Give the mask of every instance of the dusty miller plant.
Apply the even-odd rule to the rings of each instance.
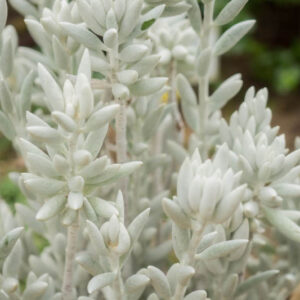
[[[300,236],[298,199],[300,195],[299,174],[300,149],[291,152],[286,148],[284,135],[278,135],[278,127],[271,127],[271,112],[267,105],[268,91],[264,89],[257,91],[252,87],[247,91],[244,101],[227,122],[220,111],[242,88],[241,74],[232,75],[212,91],[210,86],[220,56],[230,50],[255,25],[253,20],[243,21],[232,26],[217,38],[219,28],[233,21],[248,0],[229,0],[217,16],[214,12],[215,0],[127,0],[10,0],[10,4],[23,15],[29,32],[37,45],[35,49],[18,46],[18,37],[15,28],[6,24],[8,9],[6,0],[0,0],[0,129],[23,159],[26,171],[11,173],[10,177],[26,197],[26,204],[16,203],[14,213],[2,199],[0,205],[0,299],[74,300],[102,299],[111,300],[175,300],[286,299],[300,279],[298,255]],[[38,247],[37,239],[42,240],[42,246]]]

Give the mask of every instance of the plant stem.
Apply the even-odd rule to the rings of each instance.
[[[208,112],[207,107],[209,96],[209,85],[210,73],[208,72],[204,77],[200,77],[198,83],[199,111],[200,125],[199,132],[200,138],[202,142],[202,149],[203,149],[202,153],[204,158],[206,158],[208,150],[207,148],[206,133],[206,129],[208,117]],[[201,31],[201,35],[202,49],[203,50],[210,46],[211,37],[212,35],[213,15],[215,0],[213,0],[204,4],[204,15],[203,26]]]
[[[120,105],[120,109],[116,117],[116,145],[117,163],[123,163],[127,161],[127,140],[126,129],[127,125],[126,106],[126,101],[124,100],[119,99],[118,102]],[[120,187],[122,191],[124,200],[125,220],[127,219],[128,204],[127,189],[128,182],[127,178],[123,178],[120,183]]]
[[[179,128],[180,142],[183,143],[184,143],[184,132],[185,126],[182,117],[178,108],[177,98],[176,91],[176,78],[177,70],[176,61],[172,60],[171,64],[170,77],[171,92],[170,95],[171,102],[173,105],[173,112],[176,123],[176,124]]]
[[[204,223],[203,225],[194,229],[187,253],[187,254],[180,263],[184,265],[190,266],[194,266],[195,260],[195,255],[197,254],[197,250],[203,235],[204,230],[206,226]],[[179,284],[176,287],[174,295],[173,300],[182,300],[184,297],[187,288],[189,284],[189,280],[185,285]]]
[[[123,282],[121,274],[121,270],[119,268],[117,277],[114,283],[114,288],[115,300],[121,300],[125,298],[123,287]]]
[[[63,300],[74,300],[73,295],[73,286],[72,282],[73,276],[73,264],[76,252],[76,248],[78,231],[78,223],[76,222],[74,223],[68,227],[67,239],[67,243],[65,259],[65,263],[64,274],[62,292],[63,296]]]

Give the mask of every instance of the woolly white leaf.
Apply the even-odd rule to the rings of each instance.
[[[46,103],[48,107],[52,110],[64,111],[64,100],[62,92],[60,88],[56,82],[47,70],[42,64],[38,65],[39,78],[43,89],[46,95],[46,99],[47,99]]]
[[[103,50],[106,50],[106,46],[102,43],[98,37],[81,25],[78,25],[65,22],[61,22],[60,24],[62,27],[66,32],[68,34],[76,41],[81,44],[82,44],[88,48],[96,51],[99,52]]]
[[[119,56],[121,60],[127,63],[132,63],[137,61],[141,59],[147,53],[148,49],[148,47],[142,44],[134,44],[126,47],[120,52]]]
[[[168,217],[172,219],[172,221],[176,223],[178,226],[186,229],[190,227],[190,220],[183,212],[177,204],[173,201],[167,198],[164,198],[162,201],[162,205],[165,212],[168,216]]]
[[[106,286],[110,285],[114,280],[116,276],[114,273],[110,272],[111,273],[104,273],[96,276],[91,279],[88,284],[88,291],[90,294],[105,287]]]
[[[23,227],[18,227],[8,232],[0,241],[0,262],[6,258],[16,243],[22,233],[24,229]]]
[[[147,268],[149,272],[149,276],[151,280],[151,282],[156,292],[159,296],[163,298],[168,299],[171,297],[171,292],[169,284],[167,279],[165,275],[162,271],[157,268],[153,266],[150,266]]]
[[[59,213],[63,208],[66,202],[66,196],[64,195],[57,195],[52,198],[48,199],[39,210],[36,216],[36,219],[40,221],[44,221],[49,219],[53,217]]]
[[[140,15],[142,8],[143,4],[143,0],[133,0],[129,2],[127,2],[126,9],[125,13],[121,22],[120,27],[119,34],[121,41],[124,41],[131,33],[134,29],[137,24],[139,18],[137,17]]]
[[[294,222],[287,217],[282,211],[278,209],[274,209],[266,207],[263,207],[264,212],[266,217],[271,224],[280,232],[287,237],[297,242],[300,242],[300,227]]]
[[[7,18],[7,15],[8,13],[6,0],[0,0],[0,33],[1,33],[5,26]]]
[[[194,291],[187,295],[184,299],[185,300],[206,300],[207,298],[207,293],[203,290],[197,290],[199,291]]]
[[[215,20],[215,24],[219,26],[221,26],[226,24],[233,20],[240,12],[248,1],[249,0],[231,0],[230,2],[226,4],[226,5],[219,14]]]
[[[225,32],[218,40],[215,45],[214,52],[215,55],[221,55],[223,54],[232,48],[243,36],[247,34],[248,31],[252,28],[256,21],[250,20],[248,21],[241,22],[233,26],[226,31]]]
[[[161,77],[155,77],[157,78],[152,78],[142,79],[138,81],[129,87],[131,93],[136,96],[147,96],[157,92],[164,86],[167,81],[167,78]]]
[[[51,115],[52,115],[53,119],[65,130],[69,132],[74,132],[77,128],[77,126],[75,122],[71,117],[66,114],[62,112],[57,111],[53,111]]]
[[[240,284],[235,295],[237,296],[242,294],[249,290],[250,289],[255,287],[256,286],[278,274],[280,272],[277,270],[267,270],[269,271],[262,272],[254,275],[250,277]]]
[[[248,243],[248,240],[244,240],[240,239],[242,240],[231,240],[222,242],[212,245],[196,256],[197,259],[208,260],[212,260],[226,256],[230,254],[231,252]]]
[[[223,82],[218,88],[210,97],[210,102],[209,104],[212,112],[216,111],[216,110],[220,109],[231,99],[239,92],[242,86],[242,80],[230,80]]]
[[[113,119],[119,110],[119,105],[117,104],[113,104],[104,107],[100,109],[91,115],[91,116],[88,120],[85,126],[85,130],[87,131],[91,131],[99,129],[99,128],[104,126]]]
[[[26,300],[30,300],[37,299],[45,292],[48,286],[48,283],[41,281],[37,281],[27,287],[26,287],[25,291],[24,291],[22,299]]]

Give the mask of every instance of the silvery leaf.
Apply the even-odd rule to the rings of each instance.
[[[25,300],[29,300],[38,299],[46,290],[48,286],[48,283],[41,281],[37,281],[27,287],[26,287],[25,291],[24,291],[22,299]]]
[[[64,47],[56,36],[53,36],[52,39],[52,45],[54,57],[55,62],[59,68],[66,70],[70,69],[69,68],[70,63],[69,59],[69,55]]]
[[[2,42],[1,57],[0,64],[1,70],[4,77],[9,77],[11,74],[13,70],[14,56],[13,42],[11,38],[9,37],[8,37]]]
[[[233,297],[234,294],[238,285],[239,279],[239,278],[238,274],[234,273],[235,274],[230,274],[227,278],[223,284],[223,288],[222,286],[223,291],[223,295],[226,297]]]
[[[0,241],[0,261],[3,261],[8,255],[16,243],[22,233],[24,229],[23,227],[19,227],[17,228],[16,228],[7,233]]]
[[[74,40],[88,48],[97,51],[95,52],[99,52],[103,50],[106,50],[106,46],[102,43],[98,37],[81,25],[73,24],[66,22],[61,22],[60,24],[67,34],[71,36]]]
[[[294,241],[299,242],[300,240],[300,228],[297,224],[287,217],[285,215],[282,211],[278,209],[274,209],[266,207],[263,207],[263,210],[268,221],[280,232],[285,236],[293,240]]]
[[[167,279],[167,278],[163,272],[157,268],[153,266],[149,266],[148,268],[149,274],[150,279],[156,293],[161,297],[165,299],[169,299],[171,296],[171,292],[168,280]]]
[[[89,151],[92,155],[95,158],[98,154],[102,146],[108,130],[108,123],[100,128],[94,131],[90,132],[89,133],[86,139],[83,144],[83,148]]]
[[[86,222],[87,224],[87,228],[88,234],[90,238],[92,245],[95,251],[97,252],[99,251],[101,255],[106,256],[110,255],[109,254],[104,242],[103,237],[101,233],[95,224],[87,220]]]
[[[24,116],[27,110],[28,111],[30,109],[31,101],[30,103],[31,98],[31,94],[34,80],[36,76],[36,72],[31,70],[25,78],[22,85],[21,89],[20,98],[20,108],[21,113],[20,115]]]
[[[116,74],[118,79],[120,83],[127,85],[133,84],[134,83],[138,80],[138,76],[139,76],[138,72],[134,70],[130,70],[129,69],[121,71]]]
[[[190,84],[186,78],[181,74],[179,74],[176,79],[177,85],[178,90],[181,98],[181,103],[185,120],[190,127],[195,131],[197,130],[198,126],[198,118],[199,120],[198,113],[197,98]]]
[[[167,81],[167,78],[161,77],[155,77],[157,78],[153,78],[141,79],[132,85],[129,86],[130,92],[135,96],[145,96],[150,95],[157,92],[164,86]]]
[[[32,137],[41,142],[52,144],[57,144],[61,143],[62,139],[62,137],[60,133],[55,129],[50,127],[38,126],[30,126],[26,128],[28,132]]]
[[[104,126],[113,119],[119,110],[119,105],[117,104],[113,104],[104,107],[93,113],[86,123],[85,128],[86,131],[91,131],[96,130]]]
[[[73,132],[77,129],[77,125],[73,119],[71,117],[64,113],[59,111],[53,111],[51,115],[52,115],[53,119],[65,130],[69,132]]]
[[[158,127],[162,120],[164,114],[165,106],[164,104],[160,105],[147,116],[145,120],[142,128],[142,132],[145,139],[145,140],[149,140],[155,133],[156,132]]]
[[[239,92],[242,86],[242,80],[229,80],[227,81],[222,83],[218,88],[210,97],[209,103],[210,109],[213,112],[219,109],[220,109],[231,99]]]
[[[143,58],[148,51],[148,47],[146,45],[140,44],[132,44],[134,45],[130,45],[121,50],[119,56],[121,60],[127,63],[133,63]]]
[[[241,239],[239,240],[231,240],[218,243],[211,246],[207,248],[202,252],[201,253],[196,255],[196,259],[208,260],[212,260],[226,256],[230,254],[231,252],[248,243],[248,240]]]
[[[6,113],[12,113],[13,110],[12,101],[13,100],[9,89],[5,81],[3,80],[1,80],[0,85],[0,99],[2,110]]]
[[[98,35],[103,35],[104,29],[97,21],[94,17],[93,13],[92,8],[87,1],[82,0],[78,0],[77,2],[79,13],[82,18],[89,28]]]
[[[64,195],[57,195],[53,197],[45,201],[45,202],[38,212],[37,211],[36,219],[40,221],[45,221],[53,217],[59,213],[60,212],[61,212],[66,202],[66,196]]]
[[[108,162],[108,160],[107,156],[103,156],[93,161],[89,164],[80,170],[80,175],[85,178],[89,178],[97,176],[101,174],[105,168]]]
[[[188,154],[186,150],[179,144],[171,140],[168,140],[167,143],[167,148],[169,152],[173,157],[177,163],[182,164],[182,163],[187,156]]]
[[[108,201],[106,201],[100,198],[95,197],[91,197],[89,200],[89,201],[94,209],[98,215],[104,218],[110,218],[114,215],[119,215],[117,208]]]
[[[136,63],[130,66],[130,69],[137,71],[140,77],[150,73],[157,65],[159,63],[160,57],[159,55],[148,55],[140,60]]]
[[[24,180],[24,184],[27,189],[32,193],[47,197],[52,196],[61,190],[65,187],[65,182],[53,179],[38,177],[34,178]]]
[[[190,234],[189,230],[178,227],[174,222],[172,225],[172,238],[173,248],[177,258],[180,260],[181,260],[186,253],[188,246],[190,242]]]
[[[64,100],[62,92],[60,88],[56,82],[47,70],[42,64],[39,64],[38,67],[39,78],[43,89],[46,95],[47,102],[46,103],[48,107],[52,110],[64,111]]]
[[[129,2],[127,2],[127,3],[125,12],[120,25],[119,36],[121,41],[125,41],[127,37],[131,34],[137,24],[142,8],[143,4],[143,0],[133,0]]]
[[[248,21],[241,22],[233,26],[226,31],[225,32],[217,41],[215,45],[214,52],[214,54],[219,56],[223,54],[232,48],[243,36],[247,34],[248,31],[252,28],[256,21],[250,20]]]
[[[84,252],[77,254],[75,261],[79,264],[89,273],[94,276],[98,275],[100,266],[99,265],[88,253]]]
[[[188,294],[184,299],[185,300],[206,300],[207,298],[207,293],[203,290],[197,290],[199,291],[194,291]]]
[[[188,216],[186,216],[179,206],[173,201],[167,198],[164,198],[162,201],[162,205],[165,212],[172,221],[176,223],[179,227],[186,229],[190,228],[190,220]]]
[[[211,62],[212,56],[212,52],[211,48],[207,48],[200,52],[197,62],[197,72],[200,77],[202,77],[206,75],[208,73]]]
[[[30,169],[34,172],[38,174],[43,175],[50,177],[55,177],[59,176],[58,172],[55,169],[53,164],[50,159],[44,156],[42,156],[36,153],[29,153],[26,155],[26,159],[29,165]]]
[[[150,281],[150,279],[146,276],[142,274],[134,274],[126,280],[125,284],[125,288],[128,295],[130,295],[130,299],[139,299],[145,288]]]
[[[148,221],[150,210],[150,208],[147,208],[136,217],[135,218],[129,225],[127,229],[131,239],[131,247],[129,251],[123,256],[121,260],[121,264],[124,265],[128,258],[136,241],[138,240],[145,226]]]
[[[3,134],[4,134],[7,139],[12,140],[13,140],[16,134],[15,131],[13,124],[11,122],[1,110],[0,112],[0,129]]]
[[[9,2],[15,10],[19,12],[21,15],[26,16],[32,16],[38,18],[39,18],[39,14],[37,10],[35,8],[30,2],[23,0],[10,0]]]
[[[214,21],[216,25],[221,26],[226,24],[233,20],[240,12],[246,4],[249,1],[247,0],[231,0],[230,2],[226,4],[226,5],[222,10]]]
[[[188,17],[194,30],[198,33],[199,33],[202,25],[202,17],[199,4],[197,0],[189,0],[186,2],[192,6],[188,9]]]
[[[216,208],[216,210],[214,214],[214,220],[219,223],[223,223],[224,222],[233,215],[239,204],[242,199],[246,189],[246,185],[243,185],[238,187],[225,196],[219,203]]]
[[[106,273],[100,274],[94,277],[89,281],[88,286],[88,291],[90,294],[96,291],[101,289],[106,286],[111,285],[115,278],[117,274],[110,272],[108,273]]]
[[[237,296],[242,294],[246,292],[256,286],[278,274],[280,272],[277,270],[267,270],[269,271],[262,272],[254,275],[250,277],[240,284],[235,295]]]
[[[163,17],[169,17],[178,15],[182,14],[188,10],[191,6],[189,4],[183,3],[179,3],[175,5],[170,5],[165,8],[163,15]]]
[[[7,19],[8,12],[6,0],[0,0],[0,35],[5,26]]]

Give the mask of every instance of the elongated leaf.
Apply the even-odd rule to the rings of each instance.
[[[84,27],[80,25],[73,24],[65,22],[61,22],[60,25],[62,26],[66,33],[70,35],[74,40],[90,49],[97,51],[107,50],[106,49],[106,47],[100,40],[97,36]]]
[[[6,0],[0,0],[0,33],[1,33],[5,26],[7,18],[7,15],[8,13]]]
[[[41,207],[36,216],[36,219],[42,221],[48,220],[60,212],[63,208],[66,202],[66,196],[64,195],[57,195],[47,200],[46,200],[45,204]]]
[[[7,139],[12,140],[13,140],[16,134],[13,124],[11,122],[1,110],[0,112],[0,131],[4,134]]]
[[[253,288],[264,281],[265,281],[278,274],[280,272],[277,270],[271,270],[263,272],[262,272],[250,277],[246,280],[239,286],[235,295],[237,296],[242,294],[246,292],[250,289]]]
[[[20,227],[16,228],[7,233],[0,241],[0,263],[6,258],[16,243],[22,233],[24,229],[23,227]]]
[[[138,81],[134,84],[129,86],[130,91],[133,95],[138,96],[147,96],[157,92],[164,86],[167,81],[167,78],[162,77],[158,77],[156,78],[152,78],[142,79]]]
[[[56,82],[47,70],[42,64],[38,65],[39,78],[43,89],[46,95],[46,99],[47,99],[46,103],[48,107],[52,110],[64,111],[64,100],[62,92],[60,88]]]
[[[114,280],[116,276],[115,273],[110,272],[108,273],[104,273],[96,276],[91,279],[88,284],[88,291],[90,294],[96,291],[101,289],[106,286],[111,284]]]
[[[242,86],[243,81],[238,79],[236,80],[227,80],[221,84],[218,88],[210,97],[209,103],[210,111],[213,112],[219,109],[220,109],[231,99],[239,92]]]
[[[152,284],[157,294],[164,299],[169,299],[171,296],[171,290],[167,278],[163,272],[159,269],[153,266],[150,266],[146,269],[148,269]]]
[[[254,20],[251,20],[247,21],[241,22],[233,26],[224,33],[218,40],[215,45],[214,54],[217,55],[221,55],[223,54],[232,48],[243,36],[247,34],[248,31],[252,28],[255,23],[255,21]]]
[[[241,239],[239,240],[231,240],[218,243],[211,246],[207,248],[202,252],[196,256],[197,259],[208,260],[212,260],[226,256],[230,254],[231,252],[248,243],[248,240]]]
[[[300,227],[294,222],[285,215],[282,211],[278,209],[274,209],[266,207],[263,207],[263,210],[268,221],[280,232],[285,236],[297,242],[300,242]]]
[[[215,20],[215,24],[219,26],[225,25],[226,24],[233,20],[240,12],[246,4],[249,1],[247,0],[231,0],[223,9],[219,14]]]
[[[48,283],[41,281],[37,281],[27,287],[26,287],[25,291],[24,291],[22,299],[25,300],[31,300],[38,299],[46,290],[48,286]]]

